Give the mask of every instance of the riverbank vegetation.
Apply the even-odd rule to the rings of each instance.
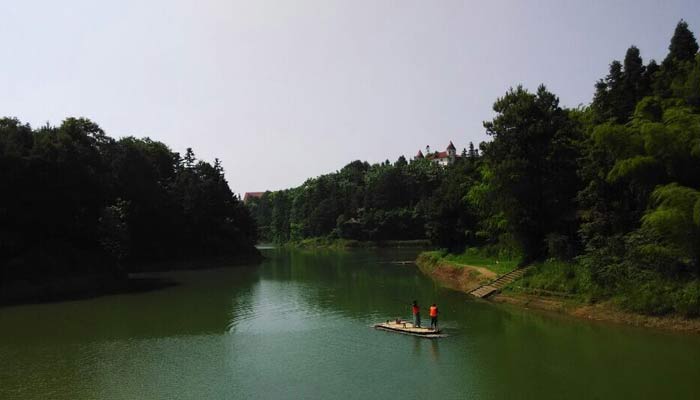
[[[407,161],[403,156],[393,163],[387,162],[371,165],[366,162],[355,161],[347,165],[339,171],[308,180],[302,186],[286,190],[266,193],[261,197],[250,201],[249,206],[260,227],[260,237],[278,243],[297,242],[312,238],[322,238],[369,242],[429,240],[444,247],[463,248],[465,229],[474,224],[476,216],[472,213],[463,195],[470,185],[478,177],[479,151],[472,148],[466,156],[458,158],[452,167],[445,168],[426,159]]]
[[[692,317],[700,315],[700,59],[697,41],[685,22],[678,22],[666,57],[660,62],[643,60],[639,49],[631,45],[621,61],[611,62],[608,75],[597,81],[591,105],[570,109],[560,106],[558,97],[542,85],[534,93],[522,87],[512,88],[494,103],[495,118],[483,124],[491,139],[466,152],[445,168],[426,159],[388,161],[372,165],[357,160],[337,172],[311,179],[298,188],[268,193],[249,205],[265,236],[279,243],[319,236],[359,240],[428,239],[435,245],[448,250],[456,260],[468,248],[486,248],[520,255],[520,265],[535,265],[521,283],[523,287],[577,296],[588,302],[613,301],[623,309],[652,315],[677,314]]]
[[[61,125],[33,128],[13,118],[2,118],[0,122],[0,254],[0,287],[34,286],[52,281],[57,286],[73,277],[100,276],[87,282],[122,279],[128,271],[140,270],[150,262],[196,257],[255,255],[256,226],[249,212],[229,187],[218,159],[212,164],[197,159],[190,148],[183,158],[161,142],[131,137],[112,139],[95,123],[86,119],[68,118]]]
[[[431,245],[430,241],[418,239],[414,240],[396,240],[374,241],[364,241],[349,239],[334,238],[326,236],[324,237],[315,237],[303,239],[296,241],[290,241],[283,244],[285,247],[301,249],[334,249],[338,250],[358,248],[427,248]]]
[[[450,252],[444,249],[424,252],[424,254],[437,261],[443,262],[448,265],[458,268],[466,266],[481,267],[486,268],[496,274],[501,275],[511,271],[516,268],[520,262],[520,255],[509,254],[502,249],[496,252],[490,251],[489,248],[483,248],[470,247],[459,253]]]

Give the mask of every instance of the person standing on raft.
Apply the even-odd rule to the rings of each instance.
[[[420,327],[421,325],[420,310],[420,308],[416,300],[414,300],[412,306],[412,311],[414,318],[414,327]]]
[[[430,306],[429,310],[429,314],[431,322],[430,326],[432,330],[437,330],[438,328],[438,313],[439,315],[438,307],[434,303]]]

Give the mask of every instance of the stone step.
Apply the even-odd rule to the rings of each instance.
[[[525,274],[527,268],[514,270],[499,277],[495,280],[489,284],[483,285],[471,291],[470,294],[476,297],[483,298],[487,297],[520,278]]]
[[[497,291],[497,288],[487,285],[478,288],[470,293],[476,297],[482,298],[487,296],[491,294],[496,291]]]

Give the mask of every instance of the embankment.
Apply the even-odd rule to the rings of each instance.
[[[687,318],[677,315],[651,316],[628,312],[620,309],[613,301],[603,301],[592,304],[588,304],[574,297],[564,297],[551,294],[522,293],[516,289],[506,291],[489,297],[487,300],[497,303],[508,304],[521,307],[557,313],[588,320],[624,324],[642,327],[677,331],[700,334],[700,318]],[[416,264],[421,271],[445,287],[467,293],[479,286],[489,282],[497,277],[496,273],[486,268],[459,264],[446,260],[433,252],[423,252],[417,257]]]
[[[421,271],[435,280],[442,285],[451,289],[464,292],[468,292],[496,278],[496,273],[485,268],[448,262],[432,252],[423,252],[417,257],[416,264]]]

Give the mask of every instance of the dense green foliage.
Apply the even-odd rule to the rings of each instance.
[[[309,237],[329,236],[333,238],[367,241],[412,240],[428,238],[447,247],[458,248],[468,244],[476,244],[476,236],[468,230],[475,225],[475,216],[464,196],[472,180],[477,178],[479,158],[474,150],[472,157],[458,158],[452,167],[444,168],[426,159],[407,162],[402,156],[393,165],[388,162],[372,165],[358,161],[352,162],[337,172],[310,179],[301,186],[293,189],[266,193],[260,198],[252,200],[249,205],[261,229],[261,238],[277,242],[300,241]]]
[[[510,91],[493,105],[497,115],[493,120],[485,123],[488,134],[494,137],[492,141],[485,144],[483,155],[485,160],[483,168],[487,171],[480,194],[489,200],[483,214],[493,213],[505,221],[506,230],[520,246],[527,262],[546,255],[548,250],[551,255],[569,255],[572,251],[571,239],[576,233],[574,197],[581,186],[576,171],[576,159],[579,155],[580,131],[578,125],[558,103],[558,99],[544,87],[540,86],[536,94],[532,94],[520,87]]]
[[[645,64],[637,46],[629,47],[622,62],[612,61],[608,75],[595,84],[595,94],[590,106],[573,109],[561,108],[557,97],[541,85],[534,94],[521,87],[510,90],[494,103],[495,118],[483,124],[492,140],[482,143],[479,157],[473,149],[453,165],[442,167],[425,160],[370,165],[356,161],[336,173],[309,180],[299,188],[270,193],[251,205],[266,237],[279,242],[321,236],[368,240],[429,238],[436,245],[460,253],[466,245],[505,249],[522,255],[524,263],[539,262],[524,284],[547,290],[581,294],[591,300],[614,298],[630,310],[656,314],[675,312],[700,316],[700,58],[697,41],[684,20],[677,25],[666,57],[660,65],[653,60]]]
[[[218,160],[213,165],[196,159],[189,148],[184,159],[160,142],[130,137],[116,140],[109,137],[90,120],[69,118],[57,127],[45,126],[35,130],[15,118],[0,119],[0,260],[0,276],[4,282],[14,280],[38,280],[87,274],[121,273],[130,262],[161,260],[184,257],[253,252],[256,239],[256,228],[249,212],[229,188]]]

